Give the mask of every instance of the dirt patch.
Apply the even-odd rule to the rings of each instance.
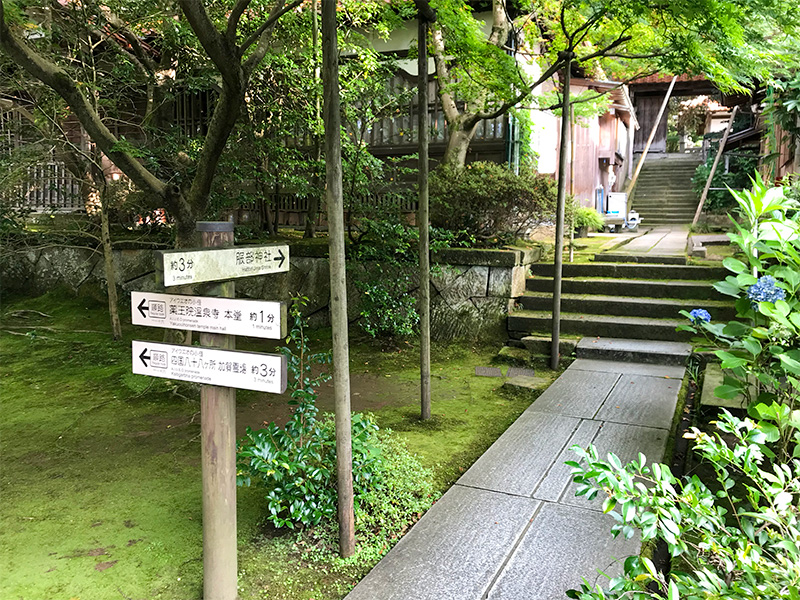
[[[351,407],[353,412],[374,412],[386,407],[400,405],[416,400],[418,384],[400,379],[396,376],[388,377],[384,374],[362,373],[351,373]],[[290,397],[287,393],[282,395],[266,394],[253,394],[246,404],[240,404],[237,408],[237,436],[243,436],[248,426],[254,429],[262,428],[266,423],[275,422],[280,426],[284,426],[293,413],[293,407],[288,404]],[[317,405],[321,411],[334,412],[334,399],[333,382],[329,381],[320,387]]]
[[[103,556],[108,554],[108,549],[114,546],[110,546],[108,547],[100,547],[89,549],[79,549],[75,550],[70,554],[65,555],[59,558],[66,559],[79,558],[83,557],[94,556]]]
[[[126,528],[132,528],[136,527],[137,523],[131,520],[125,520],[124,523],[123,523]]]
[[[102,572],[115,565],[118,561],[108,561],[104,562],[98,563],[94,567],[96,571],[98,571]]]

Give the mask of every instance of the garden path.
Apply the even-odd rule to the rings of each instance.
[[[640,551],[640,539],[611,538],[612,517],[601,512],[601,498],[591,501],[575,496],[569,468],[563,462],[575,458],[570,446],[595,444],[601,456],[613,450],[624,462],[634,460],[641,451],[652,461],[663,458],[685,367],[578,358],[518,419],[348,595],[345,600],[562,600],[566,590],[578,587],[584,577],[591,583],[603,581],[600,571],[612,576],[620,571],[623,559]]]
[[[646,234],[637,237],[614,252],[621,254],[646,254],[654,256],[685,256],[689,231],[688,225],[674,225],[670,226],[659,226],[649,230]]]

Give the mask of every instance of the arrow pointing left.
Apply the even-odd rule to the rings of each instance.
[[[148,363],[145,361],[151,360],[151,356],[147,356],[147,348],[145,348],[141,353],[139,356],[140,359],[146,368],[149,367]]]
[[[143,298],[137,307],[143,318],[147,318],[147,313],[146,315],[145,311],[149,311],[149,307],[146,304],[146,300]]]

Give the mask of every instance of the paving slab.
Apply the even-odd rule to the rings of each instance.
[[[535,377],[523,376],[518,376],[510,377],[504,381],[504,386],[508,386],[530,390],[537,390],[545,388],[550,382],[549,378],[541,377]]]
[[[584,577],[592,584],[607,581],[598,571],[614,576],[621,573],[624,559],[639,552],[640,541],[638,535],[628,540],[620,536],[613,538],[610,531],[614,522],[611,516],[575,507],[546,503],[536,516],[530,528],[488,594],[489,600],[564,600],[566,590],[577,588]]]
[[[570,367],[527,409],[528,411],[547,412],[581,418],[592,418],[599,409],[605,399],[610,393],[620,375],[616,372],[605,372],[599,371],[588,377],[585,372],[571,369]]]
[[[574,444],[571,440],[580,422],[579,419],[550,413],[533,411],[529,409],[481,456],[459,480],[457,484],[515,495],[530,497],[545,477],[563,450]]]
[[[668,429],[672,422],[682,381],[678,379],[667,379],[636,375],[622,375],[614,388],[595,417],[597,420]]]
[[[639,453],[643,453],[649,463],[662,461],[669,433],[667,429],[643,427],[634,425],[604,422],[592,442],[601,458],[605,458],[611,451],[625,464],[638,459]],[[569,488],[564,494],[560,502],[563,504],[601,511],[603,498],[599,496],[592,501],[588,501],[584,496],[575,496],[574,491],[576,487],[574,483],[569,483]]]
[[[490,377],[502,377],[503,374],[500,368],[495,367],[491,367],[475,366],[475,375],[479,376]]]
[[[586,448],[594,441],[602,425],[600,421],[586,420],[581,420],[580,424],[553,464],[543,480],[534,492],[533,497],[540,500],[551,502],[558,502],[563,496],[567,489],[572,487],[571,467],[564,464],[568,461],[575,461],[578,457],[572,449],[574,445]]]
[[[566,371],[578,371],[607,372],[629,375],[635,374],[673,379],[682,379],[685,373],[685,368],[681,366],[660,365],[640,363],[614,362],[591,359],[576,359]]]
[[[683,226],[678,226],[673,228],[657,228],[650,230],[647,234],[633,240],[619,250],[626,253],[645,253],[657,255],[684,255],[686,248],[688,236],[688,228]]]
[[[535,377],[536,373],[533,369],[525,368],[513,367],[508,368],[507,376],[509,378],[518,376],[529,377]]]
[[[478,600],[484,597],[490,585],[534,516],[540,503],[535,500],[455,485],[444,495],[348,595],[345,600]]]

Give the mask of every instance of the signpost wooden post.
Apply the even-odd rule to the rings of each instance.
[[[237,582],[238,569],[237,554],[235,411],[236,399],[235,388],[204,385],[201,389],[201,442],[203,533],[204,600],[236,600],[238,595]],[[206,248],[232,246],[234,241],[233,222],[198,222],[197,227],[202,237],[202,246]],[[201,346],[233,350],[235,346],[235,337],[210,333],[200,333]],[[208,295],[233,298],[235,291],[234,282],[228,281],[209,285],[204,291]]]
[[[289,271],[289,248],[284,245],[233,248],[233,222],[197,222],[197,229],[202,235],[202,249],[159,252],[157,260],[163,268],[163,285],[168,286],[202,283],[202,296],[132,292],[132,323],[141,325],[200,331],[200,347],[133,341],[132,369],[134,373],[201,383],[201,422],[204,600],[235,600],[238,596],[237,577],[236,463],[235,414],[237,388],[283,394],[286,388],[287,368],[286,357],[279,355],[235,351],[235,335],[277,339],[284,337],[287,320],[285,306],[275,302],[234,299],[234,278]]]

